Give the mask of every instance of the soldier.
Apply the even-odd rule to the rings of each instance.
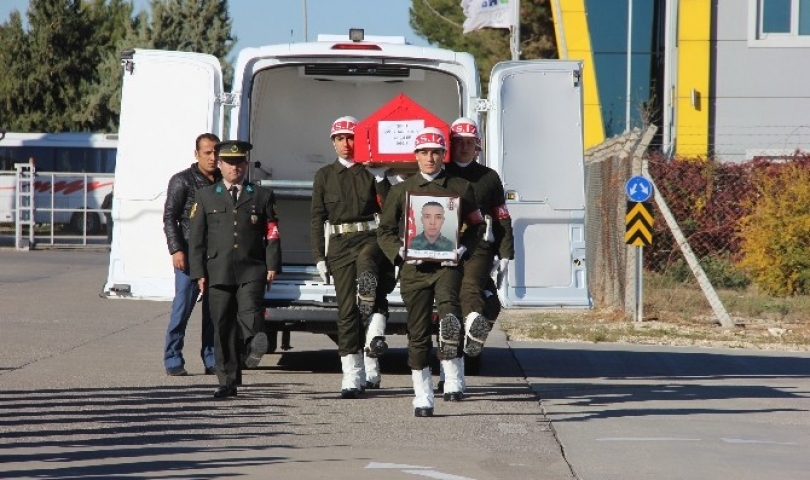
[[[415,397],[413,401],[414,413],[416,417],[428,417],[433,415],[434,399],[429,356],[432,347],[431,336],[434,299],[440,320],[439,327],[438,356],[443,364],[451,359],[457,358],[461,329],[458,318],[461,313],[458,294],[461,283],[462,271],[454,261],[424,262],[420,260],[409,260],[401,266],[400,290],[408,312],[408,364],[412,370],[412,378]],[[451,194],[461,197],[461,219],[466,224],[460,240],[460,245],[456,252],[460,260],[473,251],[480,237],[483,218],[475,203],[475,196],[471,186],[465,180],[447,175],[443,168],[443,159],[446,149],[445,139],[441,131],[435,128],[425,128],[415,138],[414,151],[420,172],[393,186],[384,207],[378,231],[380,246],[391,261],[398,265],[403,263],[404,247],[401,238],[404,232],[399,228],[406,212],[405,200],[407,192],[422,193]],[[452,381],[461,382],[455,376]]]
[[[487,225],[486,234],[479,241],[474,252],[464,264],[464,272],[460,294],[464,318],[465,339],[464,352],[471,357],[479,355],[495,320],[484,315],[487,310],[487,284],[492,274],[498,276],[497,288],[500,288],[501,281],[506,274],[510,260],[514,259],[514,240],[511,218],[505,202],[505,195],[501,179],[495,171],[474,161],[480,150],[480,139],[477,126],[473,120],[462,117],[453,122],[451,126],[451,149],[454,160],[447,165],[448,174],[460,177],[470,182],[475,193],[477,205],[485,216]]]
[[[411,239],[408,245],[408,249],[419,250],[424,250],[452,252],[455,247],[454,242],[442,235],[441,230],[445,220],[445,216],[444,207],[439,203],[434,201],[425,203],[422,208],[421,215],[421,219],[423,226],[423,232]]]
[[[236,396],[241,353],[246,350],[245,365],[252,368],[259,364],[262,356],[267,351],[268,341],[265,332],[256,332],[255,327],[262,322],[262,302],[265,290],[269,289],[281,266],[281,255],[277,215],[272,191],[246,182],[247,154],[253,145],[243,141],[225,141],[216,144],[215,149],[222,176],[222,181],[198,191],[196,201],[191,211],[190,260],[190,276],[197,281],[201,292],[208,292],[215,339],[216,373],[220,384],[213,398],[222,399]],[[243,332],[240,338],[237,326]]]
[[[341,398],[355,398],[367,388],[374,389],[380,388],[381,379],[378,359],[388,348],[384,338],[388,307],[386,296],[394,288],[393,267],[384,256],[377,243],[376,218],[390,187],[384,168],[365,167],[354,162],[354,130],[357,120],[352,117],[341,117],[333,122],[330,136],[338,157],[336,161],[319,169],[314,178],[311,211],[311,244],[318,271],[324,282],[328,282],[330,272],[334,279],[338,308],[338,347],[342,367]],[[368,320],[368,329],[364,336],[362,323]],[[328,219],[329,231],[325,233],[325,223]],[[329,236],[327,252],[325,234]]]
[[[164,352],[164,364],[167,375],[174,376],[186,375],[182,352],[187,324],[200,293],[196,282],[189,277],[188,258],[188,247],[190,227],[190,212],[195,202],[196,191],[220,180],[221,176],[215,156],[215,146],[220,140],[215,134],[203,133],[196,138],[194,155],[197,161],[189,167],[172,176],[168,185],[163,217],[165,235],[174,270],[175,290],[169,324],[167,328]],[[214,330],[209,311],[209,298],[207,293],[202,296],[202,343],[201,354],[206,374],[215,374]]]

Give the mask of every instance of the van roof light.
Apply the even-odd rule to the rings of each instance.
[[[366,43],[340,43],[332,45],[331,50],[376,50],[378,51],[383,49],[379,45]]]
[[[360,28],[350,28],[349,31],[349,37],[351,41],[356,42],[360,42],[364,40],[364,29]]]

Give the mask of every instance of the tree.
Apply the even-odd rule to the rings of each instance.
[[[13,130],[18,130],[27,123],[32,104],[28,102],[31,94],[26,87],[30,75],[31,55],[27,37],[23,28],[22,17],[17,10],[12,12],[9,20],[0,25],[0,69],[3,73],[0,77],[0,128],[7,128]]]
[[[491,69],[497,62],[511,59],[509,44],[510,35],[508,29],[483,29],[463,34],[462,29],[464,18],[460,0],[413,0],[410,10],[410,24],[414,31],[432,43],[452,50],[469,52],[475,57],[481,77],[486,87]],[[522,0],[520,8],[520,43],[521,59],[554,58],[556,54],[553,23],[548,0]]]
[[[77,119],[84,129],[94,131],[116,131],[120,109],[121,71],[120,64],[120,53],[125,44],[137,38],[137,25],[140,19],[133,19],[133,4],[126,0],[91,0],[86,3],[88,17],[95,26],[93,44],[97,51],[96,55],[98,59],[95,71],[95,82],[83,94],[83,108],[78,112]],[[144,47],[148,44],[145,40]]]
[[[30,0],[28,12],[28,30],[24,29],[21,13],[14,11],[7,22],[0,24],[0,72],[0,126],[19,131],[117,131],[122,79],[119,56],[122,50],[137,48],[152,48],[210,53],[218,57],[222,63],[225,79],[230,80],[232,69],[226,58],[237,39],[232,34],[227,0],[151,0],[151,15],[141,11],[133,18],[132,0]]]
[[[232,21],[228,13],[228,0],[152,0],[150,4],[152,12],[150,27],[150,40],[154,48],[161,49],[206,53],[213,55],[220,59],[227,90],[229,91],[233,70],[227,58],[237,40],[231,33]]]

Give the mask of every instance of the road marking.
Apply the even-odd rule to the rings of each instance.
[[[444,473],[433,470],[401,470],[405,473],[422,476],[435,479],[442,480],[476,480],[471,478],[449,474]]]
[[[517,423],[498,423],[498,429],[504,434],[527,434],[528,432],[527,428],[523,424]]]
[[[460,476],[441,472],[432,469],[434,467],[400,464],[371,462],[364,468],[369,469],[382,469],[399,470],[404,473],[426,477],[441,480],[476,480],[469,477]]]
[[[403,464],[385,463],[370,462],[365,468],[368,469],[395,469],[399,470],[406,469],[431,469],[434,467],[426,466],[420,466]]]
[[[796,442],[782,442],[766,440],[740,439],[726,438],[721,438],[723,442],[735,444],[758,444],[781,445],[796,445]]]
[[[595,440],[600,441],[699,441],[702,439],[696,438],[688,438],[666,437],[609,437],[607,438],[599,438]]]

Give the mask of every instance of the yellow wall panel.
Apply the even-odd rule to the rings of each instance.
[[[681,0],[678,15],[678,56],[676,113],[676,153],[682,156],[700,156],[704,157],[708,155],[709,126],[709,103],[711,36],[711,0]]]
[[[585,10],[584,0],[551,0],[552,10],[560,59],[583,60],[583,88],[584,106],[583,110],[584,122],[584,141],[586,149],[594,146],[604,141],[604,129],[589,31],[588,26],[588,19]]]

